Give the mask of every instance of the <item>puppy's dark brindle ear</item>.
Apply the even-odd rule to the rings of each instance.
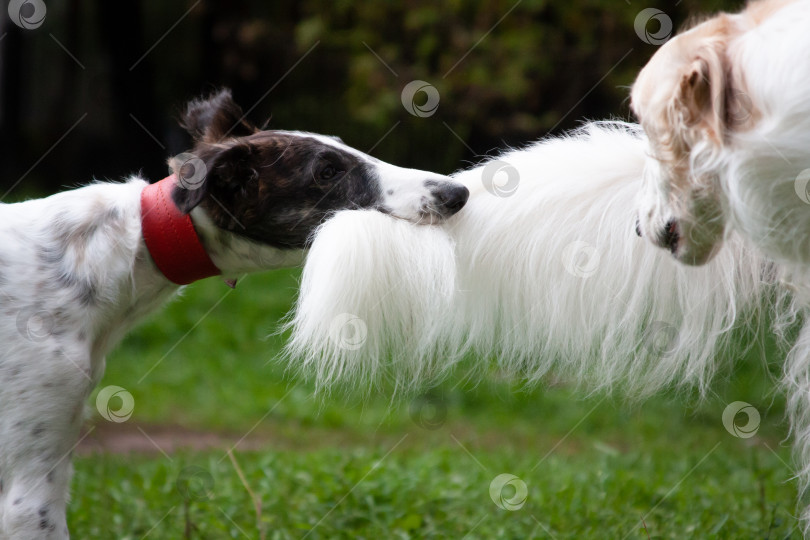
[[[191,135],[196,142],[214,143],[228,137],[240,137],[254,133],[259,130],[244,119],[242,109],[233,101],[230,89],[222,89],[208,97],[192,101],[188,104],[185,112],[182,117],[181,124]]]
[[[244,119],[242,109],[233,101],[230,89],[222,89],[208,97],[192,101],[188,104],[180,123],[194,138],[195,146],[190,154],[186,153],[169,159],[170,170],[179,177],[179,184],[172,195],[174,201],[182,212],[186,214],[201,203],[209,193],[228,191],[228,182],[240,178],[237,166],[249,175],[250,169],[247,165],[247,158],[252,151],[249,146],[238,142],[238,138],[256,133],[258,129]]]
[[[196,147],[194,157],[187,161],[176,158],[170,159],[170,167],[180,180],[172,193],[173,200],[182,213],[186,214],[201,203],[209,195],[216,197],[219,204],[231,208],[252,198],[247,195],[251,189],[257,187],[258,172],[253,164],[257,155],[256,149],[251,144],[243,142],[227,146],[200,144]]]

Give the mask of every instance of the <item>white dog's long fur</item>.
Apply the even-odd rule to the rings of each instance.
[[[634,201],[641,181],[646,146],[637,127],[623,124],[592,124],[567,137],[546,140],[454,175],[472,191],[467,207],[443,227],[427,229],[411,226],[371,212],[345,212],[323,225],[314,242],[303,275],[300,298],[288,324],[294,331],[287,350],[291,360],[323,388],[389,378],[403,391],[430,384],[453,368],[465,354],[472,353],[483,370],[492,364],[533,382],[552,372],[596,388],[620,387],[634,396],[644,396],[668,386],[695,385],[704,392],[720,367],[723,348],[742,346],[729,341],[731,329],[774,322],[781,329],[802,318],[801,307],[780,283],[780,268],[749,248],[732,232],[718,254],[707,265],[689,268],[636,236],[633,229]],[[808,409],[810,330],[804,330],[786,359],[786,382],[803,488],[810,473],[810,413]],[[507,164],[519,174],[519,189],[509,197],[497,197],[482,187],[482,177]],[[346,312],[365,321],[366,339],[358,348],[362,335],[347,348],[340,331],[348,319]],[[356,320],[349,324],[355,332],[364,328]]]
[[[437,323],[450,315],[455,287],[455,264],[452,239],[438,227],[416,227],[378,212],[342,211],[320,228],[313,247],[308,254],[294,323],[296,330],[291,346],[302,359],[301,369],[306,373],[315,374],[326,390],[335,380],[352,381],[364,378],[376,379],[390,373],[410,373],[415,379],[421,379],[437,357],[442,329]],[[386,369],[397,363],[396,369]]]
[[[441,375],[468,352],[495,360],[504,370],[536,380],[550,371],[607,388],[619,382],[634,393],[649,394],[668,384],[695,384],[704,391],[716,369],[716,352],[726,344],[731,328],[744,324],[775,296],[776,268],[733,237],[708,267],[687,268],[635,236],[633,204],[644,164],[645,146],[635,126],[620,124],[592,124],[571,136],[541,141],[525,149],[508,152],[493,160],[494,168],[513,167],[520,179],[516,193],[502,198],[484,189],[481,177],[494,169],[485,164],[454,175],[472,191],[467,207],[441,227],[428,229],[411,226],[371,212],[344,212],[322,226],[313,243],[303,275],[300,298],[290,322],[294,332],[287,352],[303,361],[302,372],[315,376],[325,389],[338,381],[391,375],[402,388],[426,384],[429,375]],[[350,313],[365,322],[367,338],[362,347],[346,346],[340,335],[341,313]],[[793,311],[787,307],[781,314],[789,319]]]

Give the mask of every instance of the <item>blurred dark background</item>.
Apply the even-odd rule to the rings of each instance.
[[[575,127],[584,118],[629,117],[626,88],[657,47],[641,39],[633,26],[641,9],[655,7],[665,12],[677,30],[689,14],[739,8],[743,1],[724,0],[640,3],[636,0],[546,0],[351,2],[344,0],[267,1],[263,0],[187,0],[170,2],[122,0],[46,1],[47,15],[39,28],[25,30],[12,23],[6,2],[0,15],[0,196],[7,201],[28,194],[46,193],[99,178],[117,179],[138,170],[154,181],[166,175],[166,158],[187,148],[188,142],[176,121],[185,100],[227,85],[253,121],[274,128],[307,130],[338,135],[351,145],[394,163],[448,173],[490,151]],[[436,113],[424,119],[407,113],[400,100],[401,90],[412,80],[424,80],[437,88],[441,99]],[[648,31],[657,33],[659,21],[651,21]]]

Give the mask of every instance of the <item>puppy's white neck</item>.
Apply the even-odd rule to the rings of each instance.
[[[241,235],[221,229],[215,225],[204,209],[198,207],[191,211],[192,220],[202,243],[216,266],[221,270],[223,277],[228,278],[235,278],[248,273],[300,265],[303,262],[305,251],[297,249],[281,249],[259,243]]]

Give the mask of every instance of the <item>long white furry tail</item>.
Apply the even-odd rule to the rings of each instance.
[[[389,372],[410,373],[409,377],[418,377],[442,366],[436,353],[442,328],[436,323],[450,311],[455,290],[454,240],[441,229],[433,227],[418,227],[375,211],[341,211],[318,231],[303,272],[300,295],[289,325],[295,330],[287,347],[287,354],[301,361],[300,368],[307,375],[314,375],[324,391],[337,381],[355,383],[365,380],[373,381]]]
[[[298,301],[288,323],[293,332],[286,353],[295,366],[326,390],[345,382],[355,387],[389,378],[403,391],[434,382],[470,353],[483,371],[494,366],[533,382],[550,372],[601,388],[620,385],[633,394],[649,394],[666,385],[695,385],[703,391],[718,368],[718,351],[728,343],[730,329],[751,323],[774,296],[775,268],[732,236],[710,264],[688,269],[635,235],[634,198],[639,189],[645,147],[636,126],[614,123],[590,124],[568,137],[547,139],[521,150],[511,151],[455,176],[472,190],[468,205],[442,227],[414,226],[372,211],[344,211],[323,225],[315,237],[305,267]]]

